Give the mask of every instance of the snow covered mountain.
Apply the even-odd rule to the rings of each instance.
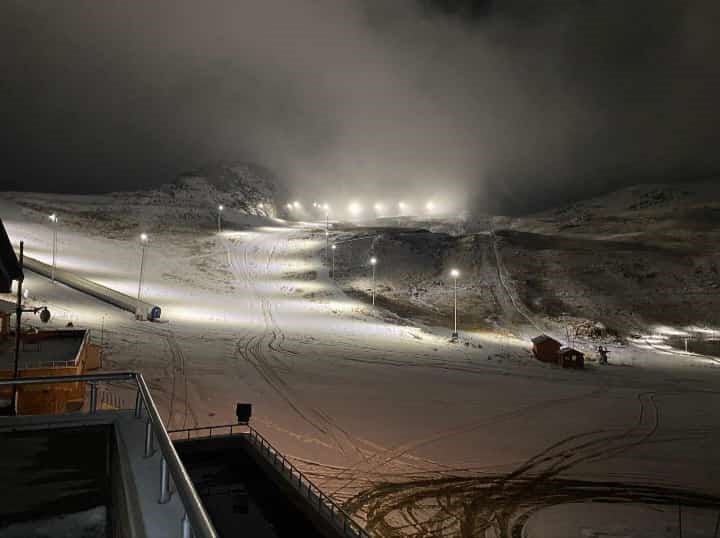
[[[215,165],[181,174],[176,181],[161,190],[169,194],[174,201],[183,205],[209,205],[216,206],[222,203],[225,207],[238,210],[251,215],[274,216],[276,212],[277,184],[275,176],[268,170],[256,165],[245,163]]]
[[[16,200],[28,219],[43,223],[51,213],[56,213],[64,227],[74,227],[87,233],[118,239],[127,239],[143,232],[155,234],[166,232],[188,232],[214,229],[217,225],[218,205],[224,205],[223,221],[236,227],[267,224],[277,213],[277,194],[276,179],[271,172],[253,164],[235,163],[217,165],[183,173],[173,182],[156,189],[130,192],[115,192],[104,195],[84,196],[37,193],[3,193],[6,198]]]

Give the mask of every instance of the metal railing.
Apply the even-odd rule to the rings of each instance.
[[[179,496],[185,512],[179,527],[179,535],[183,538],[219,538],[186,471],[179,458],[160,416],[142,375],[137,372],[119,372],[117,373],[102,373],[85,375],[51,376],[0,380],[0,386],[66,383],[71,382],[87,382],[90,386],[90,394],[88,414],[96,415],[98,403],[97,384],[104,382],[133,381],[137,388],[134,415],[137,420],[141,420],[145,410],[145,458],[154,455],[154,441],[158,442],[161,455],[161,484],[159,502],[164,504],[170,500],[170,478]]]
[[[23,356],[21,364],[21,369],[44,368],[67,368],[77,366],[80,362],[84,354],[87,353],[87,346],[91,338],[91,332],[88,328],[87,330],[73,330],[72,333],[84,333],[77,351],[73,359],[61,360],[28,360]],[[36,353],[41,351],[44,339],[39,340],[23,341],[21,351],[26,354]],[[57,334],[70,333],[65,329],[61,329],[54,332]],[[11,357],[13,352],[8,352],[6,356]]]
[[[215,437],[233,436],[234,431],[247,437],[249,442],[255,446],[268,463],[277,470],[287,479],[288,483],[314,506],[323,517],[345,536],[349,538],[370,538],[370,534],[351,518],[349,514],[319,488],[301,471],[294,465],[263,436],[250,425],[241,423],[224,425],[173,430],[168,432],[171,438],[189,440],[193,439],[212,438],[215,431]]]
[[[77,366],[76,360],[72,360],[60,361],[51,360],[49,361],[23,361],[20,368],[24,369],[53,368],[69,368]]]

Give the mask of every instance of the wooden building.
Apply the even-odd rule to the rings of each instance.
[[[18,369],[18,377],[30,377],[80,375],[100,367],[100,348],[89,341],[89,334],[88,330],[62,329],[50,329],[48,330],[29,330],[22,333]],[[44,414],[63,413],[80,409],[84,405],[86,391],[85,382],[23,385],[19,387],[17,397],[17,409],[19,414]],[[14,371],[14,338],[4,342],[0,340],[0,379],[12,379]],[[0,390],[0,407],[6,409],[12,405],[12,386],[3,386]]]
[[[10,318],[16,311],[16,304],[6,301],[0,300],[0,341],[8,340],[10,335]]]
[[[562,347],[558,353],[558,364],[563,367],[580,368],[584,368],[584,354],[578,350],[568,347]]]
[[[543,334],[532,339],[533,346],[532,350],[535,357],[542,362],[552,362],[554,363],[558,361],[558,354],[562,346],[561,343],[547,335]]]
[[[565,367],[584,368],[584,353],[570,347],[564,346],[558,341],[547,335],[543,334],[532,339],[534,356],[540,361],[558,364],[560,366]]]

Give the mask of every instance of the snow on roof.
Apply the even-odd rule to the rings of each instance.
[[[560,343],[554,339],[545,334],[542,334],[532,339],[533,344],[538,344],[543,343],[547,341],[551,341],[553,342]]]

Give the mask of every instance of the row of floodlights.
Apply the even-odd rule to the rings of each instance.
[[[289,210],[302,210],[303,206],[301,202],[296,200],[297,201],[289,202],[284,206]],[[323,203],[313,202],[312,207],[318,210],[330,211],[330,205],[327,203]]]
[[[407,214],[411,209],[411,205],[407,202],[400,200],[394,205],[381,202],[377,202],[372,205],[374,212],[379,215],[389,212],[396,208],[400,214]],[[360,202],[352,201],[347,205],[346,209],[349,214],[354,217],[364,214],[365,208]],[[285,208],[289,211],[299,211],[303,210],[303,204],[296,200],[285,204]],[[317,202],[313,202],[312,207],[317,210],[322,210],[329,214],[330,209],[330,205],[325,202],[321,203]],[[428,200],[424,206],[427,213],[432,213],[436,211],[438,205],[432,200]]]

